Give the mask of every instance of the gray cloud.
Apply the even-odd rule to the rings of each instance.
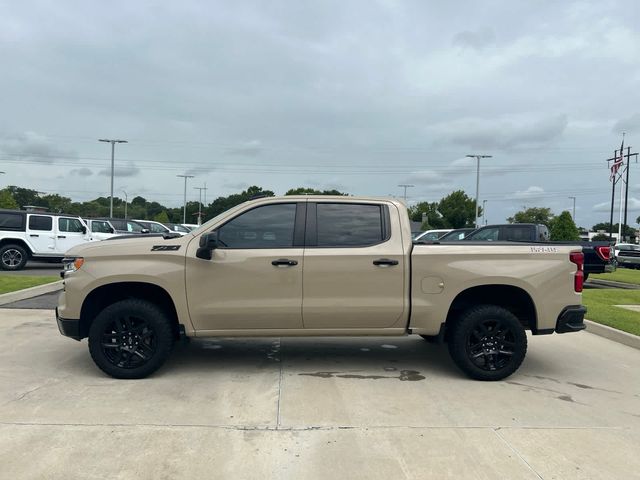
[[[624,132],[629,133],[635,133],[640,132],[640,113],[636,113],[628,117],[618,120],[615,124],[612,130],[613,133],[620,133]]]
[[[132,177],[137,176],[140,172],[140,168],[131,163],[129,165],[121,166],[116,165],[114,171],[114,177]],[[105,176],[111,176],[111,169],[103,169],[98,172],[98,175]]]
[[[85,177],[93,175],[93,171],[89,168],[83,167],[84,168],[74,169],[70,170],[69,174],[73,175],[77,175],[83,177]]]
[[[566,115],[557,115],[535,119],[512,117],[492,119],[470,118],[461,119],[435,125],[427,129],[441,142],[448,142],[472,148],[501,149],[515,148],[525,146],[539,146],[560,138],[567,127],[568,120]]]
[[[252,140],[243,143],[242,145],[232,148],[227,151],[228,154],[233,155],[252,157],[258,156],[262,150],[262,146],[260,141],[256,140]]]
[[[452,44],[456,46],[480,50],[494,43],[495,43],[495,34],[493,30],[489,28],[484,28],[474,31],[463,31],[456,34],[452,40]]]
[[[27,161],[32,163],[51,164],[58,160],[65,160],[67,161],[75,159],[77,155],[73,149],[65,149],[58,146],[51,140],[45,136],[29,131],[16,133],[0,135],[0,155],[4,155],[10,160],[21,162]]]
[[[512,196],[512,198],[517,199],[524,199],[537,200],[541,199],[545,197],[545,192],[544,188],[537,186],[530,186],[524,190],[516,191]]]

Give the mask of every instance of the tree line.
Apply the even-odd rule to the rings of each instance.
[[[42,194],[36,190],[14,186],[8,186],[0,191],[0,208],[16,209],[32,206],[44,207],[51,212],[62,212],[89,218],[109,216],[110,201],[108,197],[102,197],[82,202],[74,202],[70,198],[57,194]],[[412,221],[421,222],[423,230],[434,229],[474,227],[475,223],[475,201],[462,190],[457,190],[434,202],[421,202],[409,207],[409,215]],[[568,211],[564,211],[558,215],[554,215],[550,208],[535,207],[523,209],[507,219],[508,223],[530,223],[543,224],[550,228],[551,240],[579,240],[579,232]],[[135,196],[126,206],[128,218],[148,219],[162,222],[181,223],[183,216],[183,207],[167,207],[155,201],[151,201],[141,196]],[[203,222],[223,212],[256,196],[276,196],[273,191],[257,186],[250,186],[244,191],[226,196],[220,196],[206,205],[202,206]],[[287,191],[284,195],[299,195],[304,194],[345,196],[350,194],[334,190],[321,190],[304,187],[298,187]],[[199,206],[199,202],[191,201],[187,203],[187,223],[196,223]],[[125,214],[125,200],[114,196],[114,216],[124,218]],[[603,223],[594,225],[593,230],[608,230],[608,224]],[[636,233],[627,226],[624,232]],[[480,206],[479,217],[483,214]]]

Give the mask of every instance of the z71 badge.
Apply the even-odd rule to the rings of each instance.
[[[556,247],[548,246],[531,246],[530,249],[532,253],[557,253],[558,251]]]
[[[152,247],[151,251],[176,251],[180,249],[180,245],[157,245]]]

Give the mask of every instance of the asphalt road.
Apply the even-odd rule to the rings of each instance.
[[[168,363],[151,378],[137,381],[114,380],[101,373],[91,362],[86,341],[77,342],[59,335],[51,310],[0,310],[0,461],[2,478],[38,479],[101,478],[165,478],[394,479],[398,478],[515,479],[637,479],[640,471],[640,368],[640,352],[586,332],[530,338],[528,356],[520,370],[506,381],[489,383],[467,380],[452,364],[444,347],[428,344],[418,337],[324,338],[198,339],[178,344]]]
[[[58,263],[34,262],[28,262],[23,270],[15,271],[2,271],[2,275],[15,275],[38,276],[57,276],[62,269],[62,264]]]

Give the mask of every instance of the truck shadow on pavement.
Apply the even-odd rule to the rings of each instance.
[[[188,373],[207,373],[213,369],[252,370],[282,370],[289,374],[320,378],[337,378],[371,380],[396,379],[402,381],[420,381],[432,376],[463,376],[452,363],[445,346],[429,344],[418,337],[401,338],[377,337],[331,338],[324,337],[312,338],[291,338],[217,338],[195,339],[178,343],[167,363],[156,375],[167,375]]]

